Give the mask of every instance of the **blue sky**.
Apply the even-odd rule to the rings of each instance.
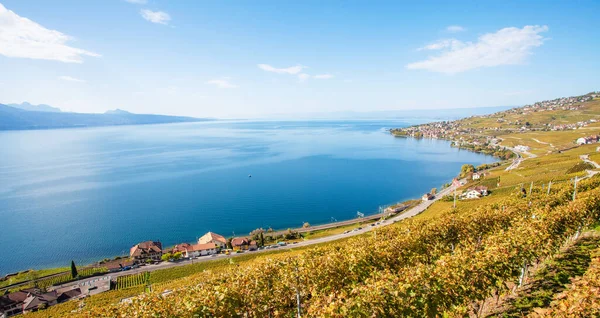
[[[451,108],[519,105],[543,99],[581,94],[600,89],[599,60],[600,1],[469,1],[465,2],[423,1],[412,3],[369,1],[239,1],[105,0],[101,1],[51,0],[0,0],[0,103],[43,103],[78,112],[99,112],[119,108],[138,113],[155,113],[204,117],[261,117],[276,114],[292,117],[299,113]]]

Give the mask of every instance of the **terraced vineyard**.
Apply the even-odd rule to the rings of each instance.
[[[124,276],[120,276],[117,278],[116,287],[115,289],[118,290],[130,288],[149,284],[150,280],[151,272],[144,272],[142,273]]]
[[[86,308],[78,314],[82,316],[169,316],[176,317],[207,316],[289,317],[300,311],[302,315],[313,317],[328,316],[332,317],[411,316],[460,316],[477,313],[489,297],[511,292],[510,286],[518,285],[528,266],[537,264],[557,252],[570,239],[598,220],[600,213],[600,177],[581,182],[577,201],[572,202],[572,188],[569,184],[555,186],[549,195],[539,187],[534,187],[532,194],[526,198],[518,196],[506,197],[503,202],[479,207],[468,213],[447,213],[433,220],[413,220],[378,230],[368,235],[309,249],[295,254],[260,258],[243,265],[208,271],[174,282],[172,295],[159,297],[156,291],[141,296],[130,304]],[[139,282],[139,278],[128,278]]]

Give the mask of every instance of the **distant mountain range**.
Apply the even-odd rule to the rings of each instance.
[[[25,110],[29,111],[50,112],[60,112],[62,111],[58,108],[43,104],[37,105],[33,105],[27,102],[24,102],[20,104],[7,104],[7,107],[8,106]]]
[[[189,117],[171,116],[147,114],[135,114],[119,109],[108,111],[103,114],[73,113],[67,112],[63,112],[58,108],[47,105],[32,105],[26,102],[21,104],[16,104],[6,105],[0,104],[0,130],[21,130],[44,129],[84,127],[103,126],[126,125],[156,124],[207,121],[213,119],[205,119]]]

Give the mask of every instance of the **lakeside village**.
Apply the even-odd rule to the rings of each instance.
[[[110,276],[98,277],[105,274],[126,271],[143,266],[167,261],[172,262],[185,259],[194,259],[205,256],[216,256],[219,252],[228,255],[232,253],[241,253],[245,251],[274,248],[288,244],[280,241],[273,245],[266,245],[266,243],[281,239],[296,239],[301,237],[300,233],[289,230],[281,234],[270,229],[268,233],[260,228],[251,233],[252,238],[244,237],[238,237],[227,239],[223,236],[212,232],[205,233],[195,244],[184,243],[178,244],[171,248],[164,248],[160,241],[147,241],[136,244],[130,248],[129,257],[118,257],[101,261],[91,267],[78,271],[74,263],[71,264],[71,273],[62,273],[58,276],[53,275],[33,281],[33,285],[10,293],[8,288],[5,288],[4,293],[0,298],[0,318],[42,310],[48,307],[71,300],[75,300],[94,295],[113,289],[115,283]],[[14,276],[26,273],[26,272],[8,274],[1,279],[2,282]],[[83,283],[66,285],[86,277],[91,280]]]
[[[251,252],[259,250],[276,248],[287,245],[288,240],[293,244],[303,238],[303,232],[310,232],[313,227],[306,222],[301,229],[282,231],[264,230],[260,228],[252,231],[248,237],[235,237],[227,239],[222,235],[212,232],[206,233],[193,244],[187,243],[178,244],[170,248],[164,248],[161,242],[151,240],[138,243],[130,248],[129,257],[116,257],[112,259],[105,259],[92,266],[78,270],[72,261],[70,273],[62,273],[57,277],[40,278],[33,281],[33,286],[27,284],[22,289],[8,293],[8,288],[4,288],[4,295],[0,296],[0,318],[42,310],[51,306],[71,300],[77,300],[104,292],[115,288],[116,281],[111,277],[110,273],[124,272],[152,264],[157,264],[163,262],[176,262],[182,260],[191,260],[203,257],[213,257],[219,254],[229,255],[235,253]],[[471,181],[477,181],[485,177],[485,170],[497,164],[484,164],[478,167],[470,165],[464,165],[459,176],[463,180],[454,179],[453,184],[462,186]],[[393,216],[404,211],[418,203],[418,199],[387,206],[381,213],[362,219],[365,221]],[[461,200],[476,199],[488,195],[487,187],[479,185],[463,191],[457,198]],[[421,201],[433,200],[437,195],[434,187],[430,192],[423,195]],[[2,277],[1,281],[23,273],[13,273]],[[448,195],[441,200],[453,200],[452,196]],[[330,228],[327,224],[313,228]],[[358,223],[362,220],[352,220],[341,222],[349,222]]]
[[[458,120],[436,122],[389,130],[393,135],[399,137],[427,138],[447,140],[451,142],[451,146],[476,152],[491,155],[506,160],[511,158],[514,154],[509,148],[500,145],[501,139],[494,136],[494,132],[501,133],[507,133],[537,131],[555,131],[574,130],[597,122],[596,118],[569,124],[538,123],[523,122],[518,119],[510,120],[511,116],[517,117],[534,113],[540,113],[557,110],[568,111],[579,111],[583,103],[600,97],[600,92],[593,92],[580,96],[559,98],[540,102],[487,115],[477,116],[480,118],[495,119],[496,126],[492,127],[483,126],[478,128],[464,127],[464,124],[475,116]],[[600,136],[596,135],[581,137],[573,142],[579,145],[600,142]],[[514,148],[520,152],[529,152],[529,146],[519,145]]]

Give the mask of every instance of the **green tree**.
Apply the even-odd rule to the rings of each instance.
[[[259,238],[260,246],[263,247],[264,247],[264,243],[265,243],[263,234],[261,231],[260,236],[260,240]]]
[[[174,256],[170,253],[166,253],[162,255],[161,258],[164,261],[168,261]]]
[[[182,257],[182,253],[181,252],[177,252],[173,254],[173,258],[174,260],[178,260]]]
[[[75,264],[73,260],[72,259],[71,266],[71,275],[73,279],[77,278],[78,276],[78,272]]]
[[[233,249],[231,241],[232,241],[232,238],[229,238],[227,241],[227,248],[229,249]]]
[[[469,164],[464,164],[463,166],[462,164],[461,171],[459,177],[461,178],[465,177],[470,173],[474,172],[475,169],[473,165]]]
[[[309,228],[311,225],[310,226],[309,222],[305,222],[302,227],[305,228]]]

